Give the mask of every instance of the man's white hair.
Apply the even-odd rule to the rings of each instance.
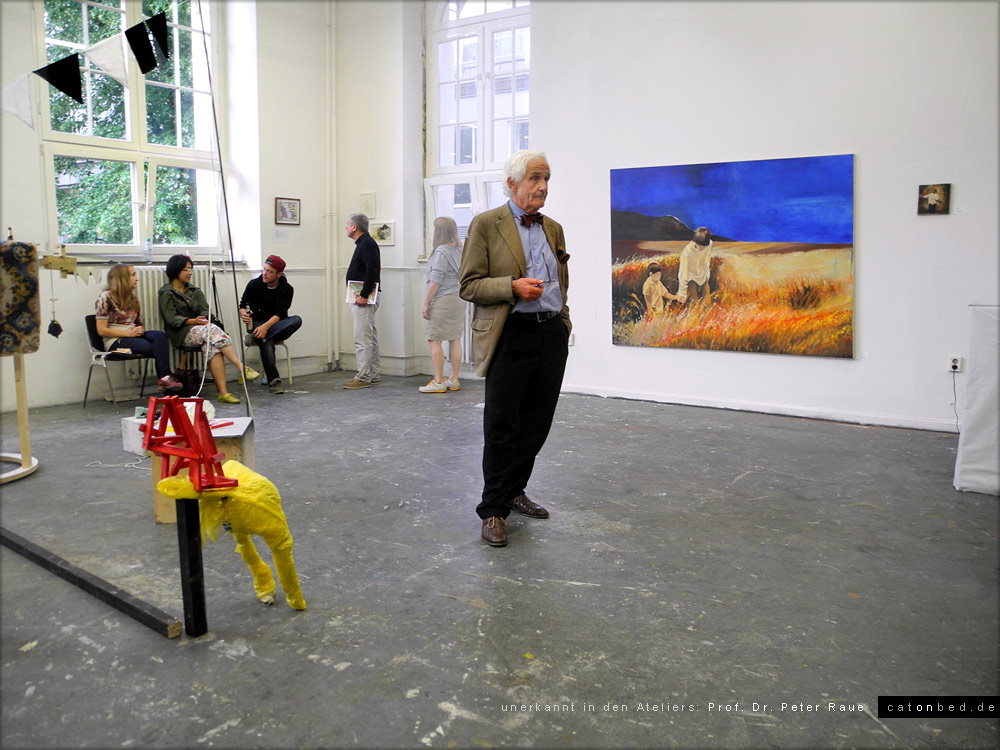
[[[544,152],[526,149],[515,152],[507,159],[504,165],[503,172],[502,189],[505,196],[511,197],[511,192],[507,182],[508,176],[516,183],[520,182],[525,178],[528,162],[539,158],[548,161]]]

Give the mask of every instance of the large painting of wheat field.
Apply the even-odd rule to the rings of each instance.
[[[753,352],[849,358],[853,356],[853,154],[611,170],[612,306],[613,343],[618,345]]]

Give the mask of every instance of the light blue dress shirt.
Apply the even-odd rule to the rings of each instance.
[[[543,280],[544,284],[542,297],[537,300],[529,301],[518,299],[513,308],[513,312],[561,312],[563,305],[563,300],[558,278],[558,262],[549,244],[543,228],[543,223],[536,222],[530,226],[522,225],[520,217],[527,213],[511,200],[508,203],[512,210],[527,263],[526,276]]]

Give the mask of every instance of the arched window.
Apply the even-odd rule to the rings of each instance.
[[[425,171],[429,230],[435,217],[449,215],[456,219],[462,238],[474,214],[500,204],[505,199],[500,188],[500,168],[510,153],[529,146],[530,42],[530,4],[528,0],[447,0],[428,3],[426,44],[427,138]]]

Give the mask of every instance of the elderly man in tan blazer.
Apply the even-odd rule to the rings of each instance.
[[[475,216],[470,226],[460,265],[460,297],[474,304],[473,330],[473,353],[477,374],[486,377],[482,500],[475,510],[482,520],[482,538],[493,547],[507,545],[506,518],[513,509],[530,518],[548,518],[549,512],[524,494],[537,456],[549,433],[560,390],[567,357],[571,325],[567,303],[569,258],[561,225],[538,212],[546,200],[551,171],[544,153],[525,150],[513,154],[504,165],[504,192],[511,198],[506,204]]]

